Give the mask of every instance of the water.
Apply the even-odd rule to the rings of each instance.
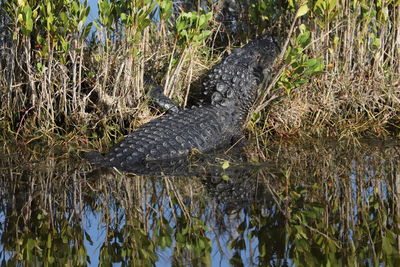
[[[379,265],[398,266],[400,262],[399,248],[400,172],[398,143],[394,141],[365,140],[357,145],[325,140],[309,140],[300,142],[272,142],[262,149],[248,148],[246,153],[235,152],[210,156],[194,155],[189,166],[184,162],[144,168],[136,174],[92,166],[78,157],[61,149],[49,150],[41,147],[19,148],[3,146],[0,158],[0,259],[3,265],[48,265],[94,266],[101,265],[132,266],[152,265],[161,266],[246,266]]]

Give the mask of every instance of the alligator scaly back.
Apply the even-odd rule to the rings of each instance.
[[[221,148],[234,143],[242,136],[242,126],[248,112],[256,98],[258,88],[263,81],[269,77],[274,61],[279,52],[279,47],[274,37],[266,36],[249,43],[243,47],[236,50],[208,73],[207,79],[204,83],[205,89],[204,93],[210,96],[210,101],[203,106],[195,106],[189,109],[180,110],[174,106],[173,102],[158,93],[152,95],[160,98],[155,100],[165,108],[172,107],[174,111],[145,124],[134,131],[120,143],[116,145],[103,157],[98,154],[92,154],[88,160],[101,165],[125,168],[131,165],[143,163],[147,161],[168,160],[181,157],[189,154],[191,150],[206,152]],[[149,83],[156,88],[157,92],[161,91],[156,84]]]

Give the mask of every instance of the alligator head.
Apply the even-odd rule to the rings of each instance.
[[[235,49],[232,54],[227,57],[213,69],[209,73],[203,83],[204,87],[204,94],[211,96],[211,103],[215,105],[218,104],[224,106],[237,106],[245,116],[257,97],[257,90],[260,84],[267,81],[270,78],[274,61],[280,51],[278,42],[276,38],[269,36],[265,36],[253,41],[241,48]]]

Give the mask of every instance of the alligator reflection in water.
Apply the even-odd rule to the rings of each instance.
[[[185,182],[189,182],[195,178],[204,187],[205,191],[209,197],[213,197],[217,203],[224,207],[223,210],[228,213],[237,211],[251,203],[259,202],[265,194],[265,190],[261,189],[262,193],[257,192],[260,186],[257,182],[256,173],[260,169],[266,166],[262,164],[249,163],[243,150],[239,148],[234,148],[227,153],[205,154],[195,154],[189,157],[171,160],[149,161],[142,164],[138,164],[129,166],[119,167],[117,171],[138,175],[143,175],[155,177],[159,179],[163,179],[167,177],[186,179]],[[95,169],[93,172],[87,176],[96,179],[100,176],[110,172],[109,167]]]
[[[264,156],[274,160],[268,160],[268,167],[259,166],[248,168],[237,158],[233,161],[221,156],[221,160],[211,161],[200,176],[199,169],[192,169],[191,177],[154,177],[130,175],[111,170],[96,173],[91,166],[51,154],[45,161],[37,159],[35,154],[18,153],[18,157],[1,157],[1,195],[0,210],[1,260],[11,265],[18,263],[34,264],[43,263],[82,265],[103,263],[120,262],[127,264],[165,264],[184,265],[221,264],[245,265],[326,264],[356,265],[395,264],[399,262],[399,192],[400,180],[398,147],[391,145],[380,145],[353,147],[340,144],[311,144],[304,146],[284,144],[271,146]],[[245,194],[230,195],[240,187]],[[223,164],[227,159],[231,162],[227,169],[222,168]]]

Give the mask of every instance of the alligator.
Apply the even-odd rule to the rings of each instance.
[[[183,110],[177,106],[168,98],[162,94],[162,88],[150,79],[145,79],[146,83],[153,87],[151,94],[157,104],[163,108],[171,111],[143,125],[131,133],[122,141],[116,145],[104,156],[97,152],[86,154],[88,160],[103,166],[123,168],[151,161],[170,160],[186,156],[193,150],[203,153],[213,151],[236,143],[243,138],[242,128],[249,111],[256,99],[258,90],[269,78],[273,70],[273,63],[279,52],[279,45],[277,39],[271,36],[264,36],[249,43],[243,47],[235,50],[207,73],[203,83],[206,100],[201,104]]]

